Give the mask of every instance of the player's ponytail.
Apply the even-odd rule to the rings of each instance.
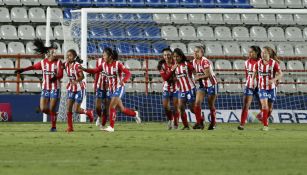
[[[57,49],[57,45],[52,42],[51,41],[51,46],[46,47],[42,39],[38,38],[35,38],[33,44],[36,47],[33,50],[38,54],[46,54],[48,53],[50,49]]]

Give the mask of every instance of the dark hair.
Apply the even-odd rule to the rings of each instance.
[[[160,71],[162,69],[162,65],[167,62],[163,59],[162,59],[158,62],[157,69]],[[166,51],[171,52],[172,54],[172,50],[168,47],[166,48],[165,48],[160,52],[162,53]]]
[[[268,50],[270,57],[271,58],[277,62],[278,63],[282,62],[278,59],[276,52],[271,48],[272,47],[267,46],[263,47],[263,48]]]
[[[33,50],[38,54],[46,54],[48,53],[50,49],[57,49],[57,45],[55,43],[51,42],[51,46],[47,47],[45,45],[42,39],[38,38],[35,38],[33,44],[36,47]]]
[[[116,50],[109,48],[111,47],[108,47],[104,48],[103,52],[107,53],[107,55],[112,57],[113,60],[118,60],[118,54]]]
[[[78,56],[76,51],[74,49],[70,49],[66,52],[68,52],[72,53],[75,59],[74,61],[79,63],[80,64],[84,63],[83,62],[83,60]]]
[[[256,52],[257,58],[258,59],[262,58],[261,57],[261,50],[259,46],[252,45],[251,47],[250,45],[250,49],[251,49]]]
[[[175,48],[173,52],[173,55],[175,53],[181,57],[182,59],[180,63],[185,62],[189,62],[189,61],[181,49],[177,48]]]

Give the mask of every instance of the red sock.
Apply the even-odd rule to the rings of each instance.
[[[268,109],[262,109],[263,119],[263,124],[264,126],[268,126]]]
[[[188,122],[186,113],[184,112],[183,116],[182,114],[181,117],[182,121],[184,126],[188,126]]]
[[[178,126],[179,113],[177,112],[176,112],[173,117],[174,119],[174,125],[177,126]]]
[[[50,119],[52,126],[52,128],[56,128],[56,114],[57,113],[50,111]]]
[[[248,110],[247,109],[243,109],[241,115],[241,125],[244,126],[248,115]]]
[[[96,112],[99,117],[103,114],[102,113],[101,109],[96,109]]]
[[[173,119],[172,112],[170,111],[165,111],[166,115],[168,120],[172,120]]]
[[[127,115],[133,117],[137,116],[136,115],[136,112],[135,111],[128,108],[125,108],[122,112]]]
[[[110,116],[110,125],[113,129],[114,127],[114,126],[116,118],[116,112],[115,108],[110,108],[109,114]]]
[[[215,124],[216,122],[216,109],[215,108],[211,108],[210,110],[211,122],[211,123]]]
[[[73,124],[72,121],[73,123],[72,118],[72,112],[67,112],[67,120],[68,128],[72,128],[71,129],[73,128]]]
[[[107,121],[107,116],[104,114],[102,114],[102,126],[105,126]]]
[[[200,105],[196,105],[194,108],[195,115],[196,119],[196,121],[198,124],[202,122],[201,119],[202,118],[201,115],[201,106]]]

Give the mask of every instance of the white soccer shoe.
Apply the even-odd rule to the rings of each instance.
[[[135,120],[137,124],[140,124],[141,122],[141,117],[140,119],[139,114],[136,110],[136,113]]]
[[[106,128],[104,126],[103,127],[101,123],[98,127],[99,127],[99,130],[104,131]]]
[[[269,127],[267,126],[263,126],[262,131],[269,131]]]
[[[174,128],[174,124],[173,120],[169,120],[168,123],[168,130],[172,130]]]
[[[103,129],[103,131],[112,132],[114,132],[114,128],[111,127],[111,126],[107,126],[109,127]]]
[[[100,127],[101,124],[100,117],[97,117],[96,124],[96,126]]]

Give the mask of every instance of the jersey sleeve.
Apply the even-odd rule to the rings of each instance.
[[[246,62],[245,60],[244,66],[245,76],[246,80],[248,76],[248,69],[247,71],[248,67],[247,69],[248,60]],[[254,65],[255,65],[255,64],[254,63]],[[254,71],[254,70],[253,69],[253,71]]]
[[[33,70],[41,70],[42,69],[41,64],[41,62],[37,62],[37,63],[31,66],[24,68],[24,71]]]
[[[203,69],[211,68],[210,67],[210,62],[207,60],[206,60],[202,62],[202,65]]]
[[[125,76],[123,80],[121,80],[125,83],[131,78],[131,74],[129,70],[121,63],[118,63],[119,72],[120,71],[125,73]]]
[[[84,69],[84,71],[91,74],[95,74],[98,73],[102,71],[102,65],[99,66],[93,69],[87,68],[88,69]]]
[[[275,72],[279,72],[280,70],[280,66],[275,60],[275,63],[273,69]]]
[[[63,77],[63,64],[60,59],[57,64],[58,69],[57,70],[57,77],[56,75],[57,79],[62,79]]]

